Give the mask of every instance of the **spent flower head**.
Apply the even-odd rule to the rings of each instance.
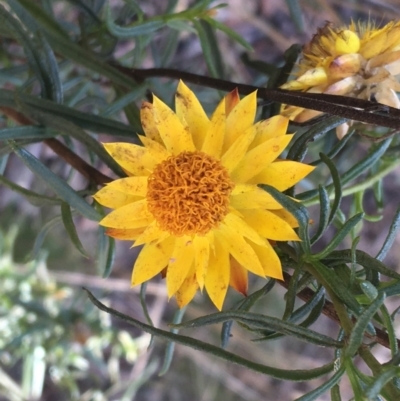
[[[319,29],[310,42],[303,49],[303,56],[300,62],[297,78],[286,83],[280,88],[291,90],[299,90],[314,93],[319,93],[348,96],[366,100],[374,100],[379,103],[400,109],[400,102],[396,92],[400,92],[400,21],[392,21],[381,28],[376,28],[372,22],[356,24],[352,22],[349,27],[336,27],[331,23],[327,23],[324,27]],[[282,107],[282,114],[297,122],[304,122],[320,114],[321,112],[288,105]]]
[[[141,109],[141,119],[145,135],[140,137],[143,146],[126,143],[105,143],[105,148],[130,177],[115,180],[93,195],[99,203],[114,210],[99,223],[107,228],[108,235],[118,239],[134,241],[133,246],[144,245],[134,265],[132,276],[132,285],[140,284],[161,273],[166,277],[168,297],[175,296],[180,307],[191,301],[198,289],[205,289],[217,308],[221,310],[229,285],[244,294],[247,290],[248,272],[264,277],[282,278],[281,262],[269,241],[298,241],[298,237],[293,229],[297,224],[293,216],[257,184],[268,184],[284,192],[312,171],[313,167],[297,162],[277,159],[293,137],[286,134],[288,118],[279,116],[254,124],[256,109],[256,92],[240,100],[236,90],[223,98],[209,120],[193,92],[181,81],[175,99],[176,113],[155,96],[152,104],[145,102]]]

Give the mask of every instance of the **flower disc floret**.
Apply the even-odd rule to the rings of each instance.
[[[227,214],[229,209],[229,196],[235,184],[230,180],[228,172],[219,161],[203,152],[196,151],[194,152],[183,152],[176,156],[171,156],[156,167],[148,179],[147,201],[149,210],[153,215],[161,229],[177,236],[192,234],[204,235],[219,224]]]

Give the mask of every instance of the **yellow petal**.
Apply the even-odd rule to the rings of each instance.
[[[224,97],[225,111],[226,116],[228,116],[234,108],[240,101],[239,93],[237,88],[234,89],[234,90],[229,93]]]
[[[357,53],[360,48],[360,40],[357,34],[350,30],[343,30],[337,37],[335,43],[335,49],[338,54],[342,54]]]
[[[268,239],[279,241],[298,241],[299,239],[297,235],[287,222],[283,220],[273,213],[267,210],[261,210],[254,209],[250,210],[242,210],[243,217],[246,223],[247,223],[260,235]]]
[[[245,154],[251,142],[253,141],[256,131],[253,126],[249,127],[242,135],[237,138],[234,142],[224,154],[221,159],[222,165],[230,172],[236,167]]]
[[[209,127],[209,120],[203,108],[194,93],[180,80],[177,90],[175,100],[176,114],[181,121],[186,121],[193,139],[196,149],[200,150]]]
[[[349,93],[354,89],[361,79],[359,76],[351,76],[346,78],[342,79],[327,87],[324,91],[325,94],[344,95],[348,94]]]
[[[166,280],[167,280],[167,289],[168,297],[173,296],[181,286],[188,274],[192,265],[194,257],[194,252],[192,240],[190,236],[184,235],[176,238],[174,248],[170,259],[168,264]]]
[[[258,146],[268,140],[276,137],[285,135],[288,127],[289,119],[281,115],[277,115],[265,120],[261,121],[255,124],[256,134],[254,139],[249,148],[250,150]]]
[[[327,75],[323,67],[318,67],[307,70],[303,75],[302,75],[297,78],[297,82],[307,86],[316,86],[324,83],[327,82]]]
[[[216,250],[210,254],[209,264],[205,280],[205,287],[211,300],[218,309],[221,310],[228,289],[230,277],[230,267],[229,254],[226,248],[221,244],[219,240],[215,239],[214,245]]]
[[[106,150],[124,170],[128,171],[131,175],[142,176],[148,176],[154,168],[157,163],[151,156],[148,151],[144,147],[128,143],[108,143],[103,145]]]
[[[314,170],[316,167],[293,161],[282,160],[270,164],[266,167],[258,174],[248,181],[249,183],[256,184],[266,184],[274,187],[280,191],[283,191],[293,186]]]
[[[140,111],[140,118],[143,130],[144,130],[146,137],[163,145],[163,142],[157,128],[154,120],[153,107],[152,103],[147,102],[143,102]]]
[[[387,41],[387,37],[386,32],[380,31],[372,38],[368,39],[370,40],[363,41],[362,45],[359,51],[359,52],[365,59],[369,59],[383,52],[383,50],[385,47],[385,42]]]
[[[162,241],[170,235],[169,233],[165,231],[160,228],[159,227],[156,221],[154,220],[151,224],[147,226],[145,230],[137,237],[135,242],[132,246],[138,246],[146,243],[155,241],[158,242]]]
[[[297,220],[290,212],[283,208],[282,209],[272,210],[269,211],[274,214],[286,222],[291,226],[289,227],[295,228],[299,227],[298,221]]]
[[[96,193],[93,197],[98,203],[106,207],[114,209],[118,208],[137,201],[144,197],[139,196],[131,195],[121,192],[105,186]]]
[[[219,229],[215,231],[215,237],[222,241],[224,245],[232,256],[245,268],[255,274],[260,276],[264,276],[263,269],[259,260],[253,249],[251,247],[245,240],[241,234],[234,231],[224,224],[222,223],[219,227]]]
[[[262,246],[255,244],[250,244],[257,255],[263,267],[265,275],[273,278],[282,280],[283,278],[282,268],[280,260],[270,243],[268,241]]]
[[[115,210],[110,213],[99,222],[99,224],[106,227],[124,229],[132,229],[142,227],[147,224],[149,224],[155,219],[148,210],[146,200],[144,199],[121,207]]]
[[[380,89],[378,85],[378,90],[375,94],[375,98],[377,102],[392,107],[400,109],[400,101],[396,93],[393,89],[387,88]]]
[[[130,177],[118,179],[107,184],[106,188],[117,191],[125,193],[129,195],[133,195],[142,197],[146,196],[147,190],[147,185],[148,177],[144,176],[139,177]]]
[[[229,231],[235,233],[251,240],[256,243],[262,245],[265,241],[265,239],[261,238],[256,231],[249,226],[242,218],[232,213],[228,213],[223,220],[223,224],[227,226]]]
[[[301,90],[305,89],[310,85],[304,84],[306,83],[299,82],[296,80],[292,80],[288,82],[287,82],[279,87],[282,89],[289,90]]]
[[[393,72],[391,68],[388,69],[388,65],[394,63],[400,59],[400,50],[395,50],[397,51],[386,52],[375,57],[369,60],[366,67],[368,70],[372,69],[376,67],[380,67],[384,66],[392,75],[397,75],[398,73],[398,68],[394,69],[394,71]]]
[[[147,281],[158,274],[167,266],[173,250],[175,238],[171,236],[160,243],[147,243],[140,252],[134,266],[132,274],[132,286],[137,285]]]
[[[189,272],[178,291],[177,291],[175,295],[178,306],[181,308],[185,306],[192,300],[196,293],[199,286],[198,285],[196,278],[195,268],[193,264]]]
[[[158,163],[160,163],[166,159],[171,156],[171,155],[163,145],[155,141],[143,136],[139,135],[139,138],[145,147],[146,150],[151,157]]]
[[[198,236],[196,235],[193,240],[194,254],[194,261],[195,273],[198,285],[202,291],[204,285],[204,281],[207,271],[209,261],[210,253],[210,241],[208,236]]]
[[[231,177],[234,182],[241,183],[245,183],[260,172],[265,167],[276,159],[286,147],[290,141],[293,135],[285,135],[283,136],[271,139],[265,142],[248,152],[233,171]]]
[[[294,118],[293,121],[300,122],[305,122],[322,114],[322,112],[316,110],[306,109],[305,109]]]
[[[138,227],[140,228],[130,229],[125,229],[107,228],[105,232],[108,236],[112,237],[119,240],[127,240],[134,241],[145,229],[145,227]]]
[[[223,153],[233,144],[235,140],[247,130],[253,124],[256,112],[257,104],[257,92],[255,91],[242,99],[232,110],[227,117],[226,122],[226,130],[225,139],[223,147]]]
[[[271,209],[281,209],[282,207],[270,194],[258,187],[254,185],[248,184],[237,184],[231,194],[230,199],[230,205],[236,209],[252,209],[256,208]]]
[[[361,68],[362,57],[358,54],[345,54],[334,59],[329,66],[328,71],[329,79],[334,80],[341,79],[355,75]]]
[[[226,120],[225,107],[225,99],[222,99],[213,114],[210,121],[208,130],[201,150],[206,153],[216,158],[220,158],[225,135]]]
[[[194,151],[195,149],[192,138],[189,131],[184,127],[175,113],[165,104],[153,94],[153,99],[154,119],[159,132],[167,150],[175,156],[184,151]]]
[[[248,283],[248,273],[247,269],[243,268],[232,256],[230,259],[231,270],[230,271],[230,285],[237,291],[241,293],[245,296],[247,295]]]

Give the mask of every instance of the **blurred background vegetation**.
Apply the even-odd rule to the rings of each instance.
[[[322,383],[322,378],[307,383],[284,382],[254,373],[181,346],[176,346],[173,363],[166,374],[160,375],[165,363],[165,343],[150,342],[150,336],[100,312],[89,302],[81,287],[89,287],[105,304],[143,321],[147,320],[141,305],[140,288],[130,288],[131,269],[136,255],[128,243],[112,241],[99,230],[92,213],[76,202],[77,213],[53,194],[70,196],[68,189],[58,186],[58,180],[40,180],[25,166],[33,161],[20,152],[23,146],[45,166],[82,195],[92,195],[99,183],[81,175],[54,151],[54,138],[106,175],[118,175],[118,169],[96,143],[114,140],[135,141],[135,133],[141,133],[138,108],[151,92],[171,104],[177,83],[175,79],[152,77],[141,82],[125,77],[112,63],[134,68],[169,68],[260,86],[273,86],[277,75],[291,53],[285,53],[292,45],[306,43],[326,20],[339,24],[371,19],[383,24],[395,14],[400,16],[400,6],[396,0],[377,1],[371,0],[227,0],[224,8],[219,1],[158,0],[0,0],[0,106],[7,108],[0,120],[0,400],[78,400],[82,401],[121,400],[183,401],[190,400],[293,400]],[[291,369],[313,368],[329,361],[331,356],[328,350],[281,338],[271,342],[252,343],[240,327],[234,327],[229,346],[231,351],[260,363]],[[395,169],[384,186],[375,189],[381,196],[352,197],[343,203],[343,213],[350,215],[361,208],[372,217],[357,230],[362,233],[359,248],[374,254],[380,249],[396,209],[400,181]],[[155,326],[166,328],[176,312],[175,301],[168,302],[162,280],[155,280],[146,287],[147,311]],[[355,134],[336,163],[345,172],[354,157],[365,155],[371,143]],[[262,303],[262,312],[271,316],[281,316],[285,308],[283,287],[275,286]],[[199,294],[186,310],[185,320],[215,311],[206,297]],[[224,93],[191,84],[209,112]],[[340,327],[322,315],[312,327],[322,333],[336,336]],[[337,139],[332,134],[327,142],[312,144],[308,158],[314,160],[321,149],[330,149]],[[217,342],[219,337],[218,327],[197,331],[196,338]],[[327,179],[328,170],[301,184],[306,191]],[[395,245],[386,260],[387,265],[398,270],[400,257]],[[10,108],[18,111],[35,124],[22,124],[9,113]],[[344,400],[351,397],[350,385],[344,380],[341,387]],[[232,291],[227,302],[228,309],[242,298]],[[390,352],[381,346],[376,355],[384,361]],[[260,289],[264,282],[253,277],[252,289]],[[387,306],[393,311],[397,306],[392,300]],[[40,166],[30,166],[40,176]],[[318,400],[330,400],[327,393]],[[11,146],[19,155],[11,153]]]

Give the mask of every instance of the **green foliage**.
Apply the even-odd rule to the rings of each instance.
[[[142,1],[128,0],[122,2],[67,0],[60,1],[63,12],[54,12],[52,1],[8,0],[5,5],[0,4],[1,65],[0,74],[0,109],[3,113],[0,132],[0,183],[38,208],[45,217],[32,248],[28,250],[31,261],[20,267],[11,258],[15,231],[0,235],[0,393],[14,400],[40,399],[46,380],[51,380],[73,400],[106,400],[123,393],[121,400],[133,399],[137,390],[157,369],[149,363],[139,380],[126,382],[116,365],[135,362],[141,343],[101,311],[106,312],[165,343],[164,361],[158,372],[167,377],[173,364],[174,346],[178,344],[277,379],[302,382],[321,378],[297,401],[316,400],[329,393],[332,401],[344,399],[396,401],[400,399],[400,357],[392,302],[400,293],[400,274],[383,262],[399,234],[400,208],[395,213],[376,257],[358,248],[367,224],[375,224],[390,207],[384,195],[383,180],[400,165],[398,136],[383,127],[373,127],[368,137],[359,133],[365,129],[357,126],[339,142],[334,138],[334,130],[348,120],[334,115],[323,116],[309,125],[292,127],[297,133],[286,155],[287,160],[310,161],[318,169],[298,188],[291,188],[284,194],[269,186],[262,187],[297,219],[300,243],[276,243],[284,269],[284,281],[270,279],[264,286],[221,313],[194,313],[185,321],[184,310],[176,311],[168,331],[156,327],[148,310],[149,298],[143,285],[140,296],[146,323],[111,308],[88,292],[91,305],[82,290],[60,285],[49,276],[43,249],[45,237],[55,226],[62,225],[67,239],[82,256],[91,258],[78,217],[90,220],[97,230],[97,265],[99,274],[106,279],[112,274],[117,245],[97,223],[106,212],[91,197],[98,187],[110,181],[109,175],[123,177],[125,173],[103,148],[101,141],[128,141],[136,143],[143,132],[140,122],[140,102],[149,98],[152,91],[170,104],[177,80],[183,76],[197,85],[197,93],[207,108],[213,109],[222,94],[212,89],[235,88],[228,80],[236,76],[224,53],[221,38],[243,50],[253,50],[241,35],[218,20],[218,9],[230,5],[208,0],[190,1],[187,9],[177,9],[178,1],[165,1],[164,9],[151,16]],[[327,347],[331,360],[316,367],[289,370],[257,362],[228,350],[235,326],[257,347],[272,346],[277,339],[299,340],[310,347]],[[265,83],[270,89],[283,83],[297,58],[299,46],[294,44],[285,54],[282,65],[267,63],[256,55],[243,54],[241,60],[255,72],[253,84]],[[199,44],[201,59],[177,64],[174,57],[188,36]],[[273,293],[280,283],[287,289],[281,316],[265,313],[266,297]],[[27,167],[42,184],[26,188],[7,169],[11,159],[22,169]],[[297,32],[305,32],[304,19],[297,1],[286,0]],[[196,335],[221,324],[221,347]],[[338,333],[321,334],[318,325],[325,315],[337,323]],[[390,359],[382,364],[375,353],[379,345],[390,349]],[[352,395],[341,396],[341,380],[345,376],[350,380]],[[57,153],[57,169],[46,161],[47,146]],[[269,104],[260,114],[269,116],[279,112],[278,104]],[[376,212],[364,211],[364,204],[373,199]],[[22,373],[17,381],[8,371],[20,366]],[[90,388],[83,394],[81,381],[90,380]],[[95,365],[98,378],[90,378],[90,367]],[[328,100],[317,100],[316,104],[330,104]],[[80,16],[71,22],[68,13]],[[389,115],[392,125],[398,114]],[[250,90],[239,85],[239,91]]]

